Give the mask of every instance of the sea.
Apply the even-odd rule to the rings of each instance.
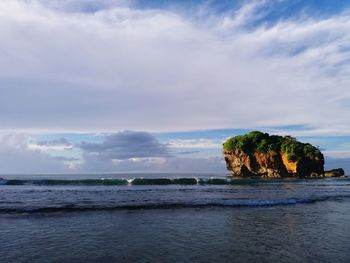
[[[0,181],[0,262],[217,262],[350,262],[350,181],[349,177],[326,179],[231,179],[225,174],[207,173],[203,174],[68,174],[46,175],[2,175]]]

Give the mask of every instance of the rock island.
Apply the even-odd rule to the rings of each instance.
[[[232,176],[247,177],[267,177],[271,178],[292,177],[309,178],[336,177],[344,175],[344,170],[340,168],[329,171],[324,171],[324,157],[321,151],[316,147],[308,143],[303,143],[290,136],[268,135],[270,134],[257,131],[253,131],[244,135],[239,135],[228,139],[223,145],[223,152],[227,168],[232,174]]]

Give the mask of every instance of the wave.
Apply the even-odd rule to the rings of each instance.
[[[7,179],[5,183],[2,184],[7,185],[30,185],[45,186],[66,185],[84,185],[89,186],[108,185],[127,185],[128,181],[125,179],[95,179],[73,180],[69,180],[51,179],[29,180],[19,180],[15,179],[13,180],[8,180]]]
[[[202,208],[228,207],[235,208],[263,207],[284,206],[303,204],[309,204],[326,201],[343,201],[346,199],[350,199],[350,196],[326,196],[328,197],[304,198],[292,198],[276,200],[226,200],[202,203],[147,203],[128,205],[105,206],[101,205],[83,206],[77,204],[73,204],[58,206],[36,207],[29,208],[27,207],[0,208],[0,213],[19,213],[23,214],[42,213],[69,212],[107,211],[130,210],[141,210],[164,209]]]
[[[0,185],[34,185],[39,186],[72,185],[96,186],[113,185],[207,185],[220,185],[237,184],[241,184],[256,183],[258,180],[246,179],[236,179],[214,178],[151,178],[118,179],[100,178],[102,179],[87,179],[79,180],[57,179],[30,179],[26,180],[12,179],[7,180],[3,179],[0,180]]]
[[[349,178],[343,179],[332,179],[332,183],[330,185],[330,181],[324,182],[328,179],[310,180],[308,181],[304,179],[267,179],[245,178],[189,178],[140,178],[126,179],[122,178],[118,179],[107,178],[93,179],[40,179],[10,179],[8,180],[0,178],[0,185],[24,185],[47,186],[70,186],[108,186],[147,185],[228,185],[273,184],[281,184],[292,183],[303,184],[307,182],[309,186],[329,186],[331,185],[338,186],[350,185]]]

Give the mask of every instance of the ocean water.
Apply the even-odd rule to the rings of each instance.
[[[350,262],[350,182],[349,178],[307,180],[297,179],[274,180],[234,179],[227,179],[224,174],[125,174],[95,175],[32,175],[4,176],[0,183],[0,262]]]

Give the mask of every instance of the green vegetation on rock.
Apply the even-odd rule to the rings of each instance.
[[[239,135],[231,138],[227,140],[224,144],[224,151],[230,151],[239,150],[245,152],[249,154],[256,152],[261,152],[265,153],[271,151],[278,152],[282,152],[287,154],[289,160],[293,161],[297,161],[303,158],[314,159],[322,159],[322,154],[318,148],[313,146],[308,143],[302,143],[298,141],[294,138],[290,136],[286,136],[270,135],[267,133],[263,133],[259,131],[253,131],[244,135]]]

